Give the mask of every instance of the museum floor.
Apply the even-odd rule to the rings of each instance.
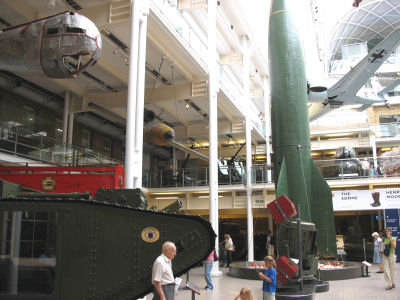
[[[396,263],[396,283],[397,287],[388,291],[385,290],[386,284],[384,280],[384,275],[376,272],[378,270],[377,266],[372,266],[370,269],[372,272],[370,277],[367,277],[348,280],[330,281],[330,289],[328,292],[316,294],[314,300],[339,300],[378,299],[381,297],[392,300],[400,300],[400,263]],[[213,277],[214,290],[205,290],[204,269],[199,267],[192,270],[189,275],[189,281],[201,288],[201,294],[194,297],[198,300],[206,299],[209,300],[233,300],[242,287],[249,287],[253,292],[255,300],[262,300],[261,281],[240,279],[231,277],[227,274],[228,268],[220,268],[224,275],[218,277]],[[191,291],[180,289],[174,300],[191,300]],[[183,280],[181,286],[186,282],[186,276],[182,276]],[[147,300],[152,300],[152,294],[147,296]]]

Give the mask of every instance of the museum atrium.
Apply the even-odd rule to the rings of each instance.
[[[210,195],[217,195],[219,231],[234,230],[238,244],[246,244],[247,218],[253,218],[254,256],[260,258],[262,250],[261,240],[267,229],[274,230],[274,223],[265,206],[275,198],[272,154],[270,96],[270,77],[268,58],[268,30],[270,1],[253,0],[251,5],[241,0],[158,0],[140,1],[139,28],[131,27],[131,0],[0,0],[0,43],[12,39],[13,25],[26,24],[23,30],[29,32],[31,21],[71,11],[90,19],[98,28],[102,42],[100,59],[72,78],[51,78],[46,71],[39,75],[31,72],[35,63],[43,67],[46,60],[41,51],[28,47],[21,53],[17,42],[0,56],[0,178],[6,179],[13,167],[73,167],[122,165],[125,169],[127,187],[141,187],[151,208],[158,210],[179,201],[183,213],[210,217]],[[390,85],[393,89],[385,91],[385,100],[358,111],[360,105],[327,104],[332,111],[310,123],[311,156],[332,190],[336,235],[345,235],[351,226],[370,242],[370,232],[383,230],[385,209],[400,208],[398,200],[382,195],[398,193],[400,179],[396,168],[384,168],[388,164],[400,167],[398,155],[400,136],[400,109],[398,91],[400,49],[396,50],[358,92],[362,97],[375,99],[381,90]],[[400,26],[400,2],[395,0],[365,0],[354,6],[352,1],[303,0],[296,2],[299,8],[296,20],[304,45],[306,68],[310,88],[319,87],[325,92],[350,71],[376,46]],[[76,55],[65,55],[61,60],[72,73],[80,71],[81,59],[86,53],[80,52]],[[343,203],[342,193],[367,199],[363,205]],[[144,103],[132,109],[130,97],[136,94],[144,99]],[[173,132],[169,141],[160,141],[157,130]],[[209,17],[207,4],[216,2],[215,19]],[[20,54],[19,70],[10,58]],[[371,195],[381,190],[380,206]],[[130,46],[131,37],[136,37],[136,49]],[[58,32],[49,30],[43,34],[56,36]],[[246,255],[247,247],[243,247],[244,253],[235,253],[238,257]],[[131,136],[135,136],[135,145],[130,144]],[[160,124],[170,129],[159,129]]]

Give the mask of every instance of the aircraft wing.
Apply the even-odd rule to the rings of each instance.
[[[325,104],[321,102],[319,103],[313,103],[309,105],[309,116],[310,122],[311,122],[317,119],[323,115],[326,114],[334,109],[329,105],[325,105]]]
[[[348,96],[355,96],[357,93],[372,75],[373,76],[378,69],[383,63],[392,53],[399,44],[400,42],[400,27],[395,30],[380,43],[365,57],[341,79],[334,85],[328,89],[328,99],[335,99],[335,98],[345,94]],[[354,104],[352,103],[343,103],[346,104]]]
[[[334,109],[344,105],[359,104],[363,105],[357,111],[363,111],[371,105],[375,103],[386,102],[386,100],[383,96],[384,93],[394,88],[394,84],[382,90],[378,95],[378,99],[369,99],[356,96],[358,92],[375,73],[383,63],[392,53],[400,43],[400,26],[390,34],[354,67],[342,78],[325,92],[319,92],[309,91],[308,95],[309,101],[313,103],[309,106],[309,113],[310,121],[314,120]]]

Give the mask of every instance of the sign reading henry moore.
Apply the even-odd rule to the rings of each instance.
[[[355,190],[337,191],[333,191],[332,194],[333,207],[334,211],[362,210],[372,210],[383,209],[400,208],[400,189],[378,189],[374,190]]]

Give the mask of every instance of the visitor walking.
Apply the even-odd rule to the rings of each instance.
[[[213,290],[213,285],[211,277],[211,272],[213,265],[214,261],[218,261],[218,257],[217,254],[215,250],[213,250],[210,254],[207,259],[204,263],[205,269],[205,279],[207,284],[205,288],[207,289],[205,290]]]
[[[383,265],[382,261],[383,247],[383,242],[378,233],[376,232],[375,231],[372,235],[372,236],[374,239],[374,250],[373,263],[378,264],[379,264],[379,271],[376,272],[378,273],[383,273]]]
[[[162,246],[162,253],[156,260],[153,265],[152,274],[152,282],[154,286],[153,291],[154,296],[152,300],[174,300],[175,281],[172,269],[172,261],[176,255],[176,247],[174,243],[167,241]]]
[[[232,261],[232,255],[235,250],[235,247],[231,238],[229,234],[225,234],[224,236],[225,240],[224,239],[225,244],[226,256],[226,266],[229,267],[229,266]],[[223,265],[221,266],[224,266],[224,262]]]
[[[386,236],[384,242],[383,242],[385,246],[384,251],[382,258],[383,262],[383,267],[385,280],[387,284],[386,290],[389,290],[396,287],[395,283],[396,263],[395,251],[396,245],[396,237],[394,237],[393,238],[391,229],[387,228],[386,227],[385,232]]]

